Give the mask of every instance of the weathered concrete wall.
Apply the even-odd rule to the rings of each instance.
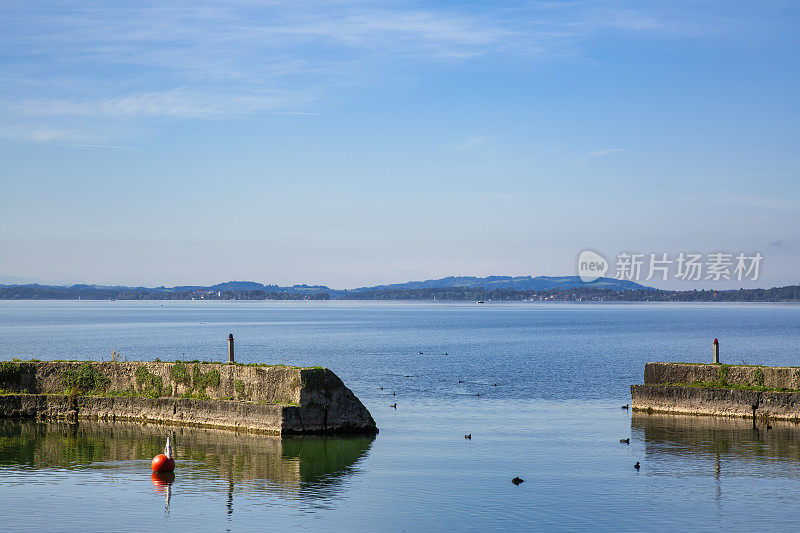
[[[645,385],[631,385],[632,406],[634,410],[652,412],[742,417],[752,418],[753,416],[792,421],[800,420],[800,367],[771,367],[739,365],[698,364],[678,363],[646,363],[644,377]]]
[[[756,410],[756,416],[766,416],[770,418],[789,420],[800,419],[800,392],[780,392],[734,389],[674,386],[666,385],[631,385],[632,405],[633,410],[668,413],[745,417],[752,417],[754,406]]]
[[[65,380],[65,372],[79,372],[82,366],[88,365],[109,380],[106,387],[107,391],[121,392],[126,391],[157,396],[203,395],[213,399],[238,399],[258,402],[299,403],[303,379],[315,379],[320,372],[331,372],[321,368],[305,368],[282,366],[252,366],[211,363],[127,362],[82,362],[37,361],[31,362],[1,363],[16,365],[19,370],[18,379],[4,379],[0,375],[0,387],[11,391],[37,394],[55,394],[67,392],[68,386]]]
[[[0,396],[0,412],[6,418],[37,418],[75,420],[80,419],[121,420],[137,420],[236,429],[247,429],[279,434],[283,423],[282,411],[284,406],[210,400],[127,397],[103,397],[36,394],[14,394]]]
[[[175,373],[177,363],[149,362],[19,362],[15,363],[3,362],[0,366],[0,389],[9,394],[0,396],[0,416],[55,419],[86,418],[142,420],[261,431],[283,434],[349,432],[377,432],[375,422],[366,408],[332,371],[322,368],[302,368],[279,366],[252,366],[217,364],[187,364]]]
[[[100,420],[135,420],[171,424],[253,431],[282,435],[342,432],[374,432],[374,420],[365,416],[336,417],[329,415],[326,420],[325,410],[317,406],[291,406],[232,401],[176,398],[112,397],[52,395],[47,394],[10,394],[0,396],[0,418],[32,418],[74,421],[79,419]]]
[[[645,384],[660,384],[671,383],[692,384],[698,382],[710,383],[723,380],[729,384],[745,386],[761,386],[772,389],[800,389],[800,367],[773,367],[738,365],[697,364],[679,363],[648,363],[645,365],[644,380]]]

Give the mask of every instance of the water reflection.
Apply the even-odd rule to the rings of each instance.
[[[790,461],[794,465],[800,464],[800,426],[792,422],[780,421],[771,421],[769,431],[764,423],[759,423],[754,427],[752,419],[659,414],[648,414],[634,411],[631,422],[633,434],[645,443],[645,453],[656,455],[688,456],[715,461],[715,477],[722,475],[720,460],[735,457],[738,464],[751,465],[762,462],[766,458]]]
[[[358,466],[368,453],[374,437],[339,438],[323,437],[277,437],[207,429],[180,427],[171,429],[177,466],[175,474],[150,474],[150,459],[164,448],[165,426],[117,422],[82,421],[78,424],[30,421],[0,421],[0,466],[27,469],[106,470],[115,475],[150,477],[153,489],[165,499],[165,513],[169,514],[170,499],[179,493],[200,492],[212,488],[226,492],[226,514],[231,515],[235,509],[235,493],[240,492],[264,491],[274,496],[312,501],[333,496],[343,481],[358,470]],[[220,480],[224,481],[224,488],[219,485]]]
[[[713,499],[718,515],[722,518],[726,487],[737,486],[733,480],[737,478],[773,478],[800,478],[800,426],[791,422],[771,421],[769,430],[764,423],[753,424],[753,419],[659,414],[649,414],[634,411],[631,422],[632,432],[636,440],[644,443],[645,459],[649,475],[687,479],[707,477],[713,478]]]
[[[151,479],[156,493],[164,496],[165,502],[165,515],[169,516],[169,507],[171,496],[171,487],[175,480],[175,476],[174,472],[152,472]]]

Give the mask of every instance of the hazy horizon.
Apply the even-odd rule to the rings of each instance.
[[[279,283],[268,280],[240,279],[230,279],[193,283],[185,283],[181,282],[150,284],[120,282],[116,283],[100,283],[83,280],[48,280],[36,278],[0,275],[0,285],[21,285],[34,284],[58,286],[65,286],[80,285],[138,287],[155,288],[163,286],[169,288],[181,286],[201,286],[208,287],[219,284],[234,282],[253,282],[265,285],[275,285],[283,287],[288,287],[304,285],[311,286],[325,286],[332,290],[350,290],[365,287],[420,282],[440,279],[450,277],[474,277],[481,278],[489,276],[475,276],[466,274],[462,275],[444,276],[434,278],[407,279],[400,281],[382,282],[344,287],[309,281],[302,281],[295,283]],[[695,285],[690,285],[667,287],[660,287],[652,280],[635,282],[643,286],[666,290],[699,290],[706,289],[735,290],[742,287],[730,288],[721,288],[718,283],[704,282],[699,282]],[[553,277],[576,276],[573,274],[555,275],[551,276],[545,275],[536,276],[527,274],[492,274],[491,276],[514,277]],[[765,285],[748,287],[767,289],[774,287]],[[612,275],[603,278],[615,279]],[[798,285],[798,283],[790,283],[789,285]]]

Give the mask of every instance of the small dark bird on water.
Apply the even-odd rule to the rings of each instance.
[[[393,395],[396,396],[396,392],[393,392]]]
[[[480,393],[476,393],[476,396],[480,396]]]
[[[493,383],[493,387],[494,385],[496,388],[497,384],[498,383]]]
[[[408,378],[412,377],[409,375],[404,376],[407,378]]]
[[[397,404],[395,403],[391,405],[390,406],[390,407],[395,409],[397,408]]]
[[[627,404],[620,407],[622,408],[620,409],[627,410],[629,409],[629,404]]]
[[[640,468],[640,463],[637,461],[634,466],[634,468],[638,471]]]
[[[524,482],[524,480],[518,477],[516,477],[512,479],[512,483],[517,486]]]
[[[767,423],[766,428],[767,430],[771,430],[772,428],[772,426],[768,424]]]
[[[423,355],[423,352],[421,351],[418,353],[421,355]]]
[[[465,434],[464,438],[470,440],[472,439],[471,433],[466,435]]]
[[[384,387],[379,387],[379,390],[384,390]]]
[[[620,443],[629,444],[630,444],[630,439],[628,438],[624,439],[620,439]]]
[[[459,385],[460,384],[465,382],[461,380],[458,380]]]

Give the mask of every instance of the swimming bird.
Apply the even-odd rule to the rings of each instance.
[[[379,390],[384,390],[384,387],[379,387]]]
[[[524,480],[517,476],[518,477],[513,478],[512,481],[513,484],[518,486],[519,485],[524,482]]]
[[[418,353],[421,355],[423,355],[423,352],[421,351]]]
[[[634,468],[638,471],[640,468],[640,463],[637,461],[634,466]]]
[[[393,392],[393,395],[396,396],[396,392]]]
[[[629,444],[630,444],[630,438],[625,438],[627,439],[620,439],[620,443]]]
[[[472,439],[471,433],[466,435],[465,434],[464,438],[470,440]]]
[[[772,426],[768,424],[767,423],[766,428],[767,430],[771,430],[772,428]]]
[[[395,403],[391,405],[390,406],[390,407],[395,409],[397,408],[397,404]]]
[[[493,383],[493,387],[494,385],[496,388],[497,384],[498,383]]]
[[[462,380],[458,380],[459,385],[460,384],[464,383],[464,381]]]
[[[627,404],[620,407],[622,408],[620,409],[627,410],[629,409],[629,404]]]
[[[480,393],[476,393],[476,396],[480,396]]]
[[[409,375],[404,376],[407,378],[408,378],[412,377]]]

